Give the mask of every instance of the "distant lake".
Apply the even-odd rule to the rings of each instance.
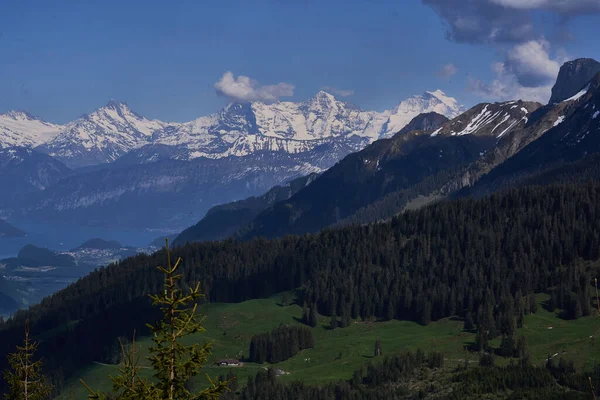
[[[26,232],[28,236],[21,238],[0,238],[0,259],[10,257],[14,257],[23,246],[30,244],[58,251],[66,251],[79,246],[86,241],[93,238],[100,238],[106,240],[115,240],[126,246],[144,247],[148,245],[156,238],[167,235],[167,232],[155,231],[146,231],[107,228],[101,227],[90,227],[56,223],[51,224],[45,223],[44,224],[25,221],[10,220],[9,222],[20,229]]]

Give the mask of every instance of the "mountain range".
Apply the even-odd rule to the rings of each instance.
[[[221,112],[185,123],[169,123],[143,118],[124,103],[111,100],[105,107],[63,126],[51,125],[23,113],[8,113],[0,121],[20,116],[20,124],[13,124],[11,133],[31,122],[44,134],[28,135],[28,143],[15,143],[14,136],[4,135],[0,156],[3,183],[16,188],[15,193],[0,195],[1,215],[45,221],[64,221],[79,224],[148,229],[171,227],[174,232],[201,221],[178,240],[220,239],[232,235],[242,238],[314,232],[326,227],[384,220],[406,209],[450,196],[488,193],[518,182],[527,182],[554,169],[557,175],[565,166],[585,160],[588,171],[595,166],[596,135],[599,107],[595,102],[600,64],[592,59],[578,59],[562,65],[549,105],[518,100],[478,104],[466,111],[441,91],[429,92],[403,101],[396,107],[385,112],[364,111],[323,91],[305,102],[228,104]],[[316,175],[300,184],[293,184],[292,179]]]
[[[326,227],[374,222],[387,219],[405,210],[447,197],[462,196],[479,196],[517,185],[533,183],[547,183],[566,179],[565,174],[570,171],[582,179],[600,177],[600,63],[590,59],[579,59],[563,64],[553,91],[553,98],[548,105],[517,100],[498,103],[481,103],[451,120],[424,127],[415,126],[389,139],[378,140],[362,150],[349,155],[290,197],[267,207],[251,221],[240,226],[234,236],[245,239],[257,236],[274,237],[318,231]],[[212,239],[202,235],[191,236],[192,227],[179,237],[176,242]],[[211,225],[220,225],[212,216]]]
[[[419,114],[433,112],[451,117],[461,114],[463,107],[439,90],[404,100],[395,107],[384,112],[364,111],[323,91],[305,102],[293,102],[230,104],[217,113],[185,123],[171,123],[148,119],[132,111],[125,103],[112,100],[102,108],[64,125],[51,124],[24,113],[9,112],[0,118],[0,160],[9,160],[2,167],[3,183],[15,187],[15,193],[0,194],[0,215],[43,221],[65,221],[79,224],[147,228],[163,228],[168,224],[181,231],[192,220],[201,218],[212,206],[261,194],[292,179],[312,173],[321,173],[346,156],[381,138],[389,137],[406,126]],[[167,192],[178,196],[165,197]]]
[[[157,145],[170,146],[170,159],[187,160],[203,157],[215,159],[231,156],[244,156],[260,151],[281,151],[293,154],[308,152],[327,142],[345,142],[355,151],[382,137],[388,137],[399,131],[417,115],[424,112],[434,112],[451,117],[458,115],[464,109],[453,99],[438,90],[404,100],[392,109],[381,112],[362,110],[352,104],[338,100],[332,95],[323,91],[307,101],[299,103],[290,102],[230,104],[217,113],[183,123],[172,123],[148,119],[132,111],[126,103],[112,100],[103,107],[65,125],[56,125],[41,120],[23,112],[9,112],[0,116],[0,147],[24,146],[34,148],[54,157],[72,168],[76,168],[112,162],[134,149],[147,156],[145,162],[156,161],[156,154],[154,150]]]

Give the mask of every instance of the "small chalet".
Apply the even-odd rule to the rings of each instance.
[[[216,363],[216,365],[221,366],[240,366],[240,361],[235,359],[221,359],[223,360],[218,360]]]

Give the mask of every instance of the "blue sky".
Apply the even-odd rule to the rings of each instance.
[[[474,0],[363,0],[151,1],[105,0],[101,2],[6,0],[0,8],[0,112],[21,108],[48,120],[63,123],[98,108],[112,98],[126,101],[138,114],[169,121],[186,121],[216,111],[233,98],[258,99],[306,100],[324,86],[347,96],[337,96],[367,109],[381,110],[392,107],[400,100],[427,90],[441,89],[468,106],[478,102],[519,96],[544,99],[559,65],[566,59],[584,56],[600,59],[600,0],[558,0],[476,0],[473,7]],[[219,95],[214,85],[230,70],[230,81],[222,80]]]

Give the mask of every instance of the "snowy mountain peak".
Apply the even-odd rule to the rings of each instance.
[[[425,92],[424,94],[411,97],[401,102],[393,109],[388,111],[389,117],[383,128],[382,137],[389,137],[401,130],[405,126],[415,117],[422,113],[436,112],[449,118],[453,118],[466,111],[464,107],[459,105],[457,100],[447,96],[442,90],[437,90],[433,92]]]
[[[16,121],[26,121],[37,120],[41,121],[40,119],[25,111],[21,110],[9,110],[9,111],[5,113],[0,115],[5,117],[10,118]]]
[[[103,108],[114,109],[129,108],[126,102],[121,101],[111,98]]]
[[[327,100],[328,101],[336,101],[336,98],[331,94],[325,91],[320,90],[315,96],[314,99],[321,101]]]
[[[53,138],[59,133],[62,126],[43,121],[27,112],[19,110],[12,110],[0,115],[0,148],[4,148],[16,146],[27,147],[35,147]]]
[[[102,163],[111,162],[131,150],[149,143],[155,133],[161,132],[168,126],[175,125],[155,120],[149,120],[132,111],[125,103],[111,99],[106,105],[66,125],[58,135],[39,148],[45,152],[72,166],[77,167]]]
[[[319,91],[317,94],[306,102],[306,108],[314,110],[324,110],[333,108],[336,106],[337,100],[333,95],[324,91]]]
[[[261,102],[241,103],[230,103],[218,112],[183,124],[150,120],[136,113],[124,102],[112,99],[102,107],[64,126],[53,126],[54,132],[43,140],[32,140],[29,145],[57,158],[72,168],[110,162],[135,149],[144,154],[147,145],[168,146],[174,150],[163,152],[173,158],[190,159],[201,157],[214,158],[248,155],[260,151],[281,152],[291,154],[307,153],[318,147],[339,145],[345,149],[356,151],[379,138],[388,137],[398,132],[420,113],[435,112],[451,118],[461,111],[456,100],[438,90],[404,100],[394,109],[382,112],[364,111],[352,104],[337,99],[330,93],[320,90],[312,98],[300,103],[281,101],[269,105]],[[17,140],[22,134],[14,134],[13,140],[3,144],[7,140],[0,135],[0,146],[19,145]],[[15,114],[7,119],[26,118]],[[27,132],[32,130],[28,128],[18,132]],[[0,129],[7,125],[0,123]]]
[[[445,94],[442,90],[438,89],[438,90],[431,92],[430,90],[424,93],[432,96],[436,98],[449,107],[455,109],[460,110],[461,106],[460,106],[455,98],[450,97]]]

